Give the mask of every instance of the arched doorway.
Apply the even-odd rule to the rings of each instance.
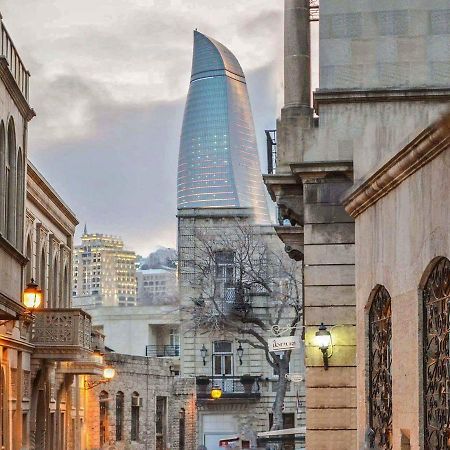
[[[370,426],[374,432],[374,442],[379,450],[388,450],[392,449],[392,375],[391,369],[392,363],[392,331],[391,308],[391,298],[388,292],[384,286],[379,286],[372,292],[372,300],[369,312],[369,418]]]
[[[450,334],[450,261],[446,258],[442,257],[431,263],[426,273],[427,275],[422,286],[423,314],[423,366],[424,374],[423,379],[424,383],[423,390],[424,414],[424,446],[426,450],[450,448],[450,395],[449,391],[450,381],[450,348],[449,344]]]

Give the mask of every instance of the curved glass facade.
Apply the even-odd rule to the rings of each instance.
[[[194,31],[194,47],[191,80],[185,110],[180,145],[178,172],[178,208],[221,207],[253,207],[257,221],[263,223],[269,221],[261,174],[252,115],[243,71],[234,55],[220,43],[196,31]]]

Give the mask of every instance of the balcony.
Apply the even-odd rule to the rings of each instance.
[[[196,377],[197,391],[197,399],[206,400],[210,399],[210,391],[213,386],[220,387],[222,390],[222,396],[220,400],[259,400],[261,395],[259,377],[250,377],[247,379],[237,376],[212,376],[208,377],[202,376]]]
[[[45,309],[35,312],[35,318],[32,329],[32,336],[31,341],[35,348],[34,357],[62,361],[71,361],[79,359],[83,354],[87,355],[91,353],[91,316],[80,309]]]
[[[28,101],[29,97],[29,80],[30,74],[24,65],[14,45],[12,40],[2,21],[0,25],[1,39],[1,55],[7,63],[11,74],[25,100]]]
[[[180,357],[180,345],[146,345],[146,356],[153,357]]]

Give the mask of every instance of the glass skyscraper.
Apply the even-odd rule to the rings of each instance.
[[[184,115],[180,145],[178,172],[178,208],[239,207],[253,207],[256,220],[261,223],[268,222],[268,211],[263,187],[252,114],[244,74],[240,65],[236,58],[228,49],[218,42],[194,30],[194,47],[191,80]]]

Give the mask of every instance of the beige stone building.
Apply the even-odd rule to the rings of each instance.
[[[435,393],[448,381],[448,369],[438,363],[448,357],[447,344],[436,358],[436,340],[447,342],[447,306],[449,275],[447,267],[449,253],[447,181],[449,177],[448,152],[448,123],[436,122],[448,108],[450,80],[448,44],[449,40],[448,20],[450,4],[438,1],[398,2],[373,2],[366,0],[338,2],[320,1],[319,46],[320,85],[310,101],[309,1],[285,0],[285,103],[278,126],[277,172],[265,177],[266,184],[283,217],[290,219],[292,227],[278,227],[277,233],[286,244],[302,253],[305,273],[307,447],[315,449],[360,449],[373,444],[383,449],[424,448],[447,448],[448,404],[444,397]],[[323,321],[332,337],[332,345],[326,353],[330,358],[327,372],[314,335]],[[442,380],[436,380],[434,368],[444,367]],[[440,308],[440,325],[434,319]]]
[[[124,249],[124,242],[118,237],[101,234],[87,234],[86,226],[81,239],[82,243],[74,248],[73,292],[74,304],[81,307],[89,305],[100,306],[135,306],[137,301],[136,296],[136,256],[134,252]]]
[[[237,224],[253,224],[253,214],[250,208],[214,208],[178,209],[178,238],[179,276],[182,318],[181,325],[181,375],[188,377],[195,377],[197,381],[197,421],[198,445],[205,445],[209,449],[219,449],[219,440],[239,436],[249,441],[251,445],[264,445],[264,440],[258,440],[258,434],[270,430],[273,404],[278,386],[279,378],[267,361],[263,350],[253,347],[246,342],[247,337],[227,330],[214,331],[212,327],[195,327],[192,312],[193,301],[204,294],[196,282],[202,264],[205,260],[204,248],[197,238],[202,235],[207,245],[211,245],[219,251],[225,251],[223,237],[229,235],[231,240],[235,238]],[[285,438],[285,448],[303,448],[304,422],[304,380],[288,383],[283,412],[285,428],[289,428],[293,434]],[[263,334],[266,339],[274,336],[270,326],[270,307],[271,299],[255,292],[251,297],[252,316],[267,322],[267,330]],[[280,250],[280,255],[284,253],[271,226],[252,225],[252,231],[258,240]],[[304,376],[303,349],[299,348],[292,353],[289,372]],[[216,263],[219,277],[234,277],[229,274],[235,270],[233,262]],[[222,390],[222,399],[210,400],[210,389],[217,384]],[[280,325],[286,325],[292,318],[293,311],[287,308]],[[250,388],[245,388],[242,382],[242,375],[254,377]],[[226,288],[223,295],[233,295],[233,287]]]
[[[105,334],[105,343],[109,348],[118,353],[140,356],[149,356],[173,358],[174,365],[178,370],[180,350],[180,309],[178,303],[170,305],[138,306],[124,308],[119,306],[103,307],[85,306],[84,308],[92,317],[93,324]]]
[[[104,361],[116,370],[116,376],[108,383],[95,385],[96,379],[87,380],[88,384],[94,382],[94,387],[85,391],[87,406],[89,413],[85,438],[86,448],[91,449],[109,448],[120,449],[164,450],[168,448],[176,450],[194,450],[196,446],[196,412],[195,379],[174,377],[168,360],[161,359],[109,353]]]

